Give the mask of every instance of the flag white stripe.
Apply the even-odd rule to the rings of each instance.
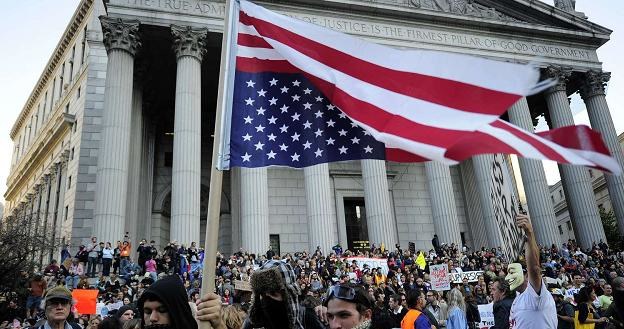
[[[274,13],[266,9],[243,0],[240,7],[247,15],[264,20],[292,32],[297,31],[306,31],[304,37],[342,52],[361,59],[390,69],[420,74],[462,82],[494,90],[520,95],[528,95],[535,84],[539,79],[539,71],[535,69],[530,69],[524,65],[491,60],[473,56],[425,50],[401,50],[368,42],[352,36]]]

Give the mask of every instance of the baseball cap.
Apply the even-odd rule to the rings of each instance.
[[[551,293],[552,295],[556,295],[563,296],[563,294],[561,290],[562,289],[556,288],[552,290]]]
[[[47,291],[44,297],[46,301],[53,299],[63,299],[68,301],[72,301],[72,295],[70,291],[65,287],[61,285],[59,285]]]

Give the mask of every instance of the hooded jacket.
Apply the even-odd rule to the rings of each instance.
[[[198,329],[198,325],[192,314],[188,301],[188,297],[180,278],[174,275],[165,277],[157,281],[145,290],[138,302],[138,311],[142,320],[142,328],[146,328],[143,319],[143,306],[146,300],[155,301],[159,301],[167,308],[171,323],[168,328],[175,329]]]

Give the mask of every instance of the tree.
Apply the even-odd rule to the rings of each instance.
[[[618,243],[620,240],[619,232],[616,218],[612,210],[608,211],[608,213],[602,206],[599,210],[599,212],[607,240],[607,242],[611,248],[615,248],[619,247]]]
[[[23,273],[31,273],[35,270],[41,268],[43,262],[48,262],[51,254],[58,249],[60,244],[58,240],[54,235],[54,230],[38,223],[37,216],[21,216],[3,219],[0,223],[0,279],[0,293],[14,291],[22,286],[24,277]]]

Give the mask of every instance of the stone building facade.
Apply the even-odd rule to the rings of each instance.
[[[160,246],[173,239],[180,242],[203,241],[204,236],[225,2],[217,0],[82,0],[64,34],[10,133],[15,145],[10,176],[7,183],[5,219],[25,217],[54,228],[56,236],[77,245],[92,236],[114,243],[128,231],[132,239],[155,239]],[[317,248],[328,249],[335,244],[353,247],[368,243],[405,246],[413,241],[417,248],[430,248],[434,233],[445,243],[463,243],[473,247],[496,246],[494,213],[487,203],[492,186],[488,176],[492,155],[483,155],[449,168],[438,163],[403,164],[372,160],[335,163],[298,170],[281,168],[234,169],[224,174],[218,249],[226,253],[242,248],[262,253],[271,245],[282,253]],[[595,50],[608,41],[611,32],[560,2],[558,8],[533,0],[342,0],[274,0],[259,2],[277,12],[389,46],[458,52],[508,61],[538,63],[545,78],[559,78],[559,84],[544,93],[526,98],[511,107],[505,119],[530,131],[539,116],[545,116],[551,128],[574,124],[567,96],[579,91],[585,100],[593,128],[603,133],[610,149],[617,150],[617,138],[603,90],[609,75],[603,72]],[[586,168],[561,166],[563,185],[569,198],[571,218],[579,228],[577,239],[585,245],[604,237]],[[518,161],[530,212],[540,244],[559,240],[555,215],[541,161],[522,159]],[[606,175],[606,183],[620,226],[624,230],[624,178]],[[620,150],[616,157],[622,165],[624,159]]]

